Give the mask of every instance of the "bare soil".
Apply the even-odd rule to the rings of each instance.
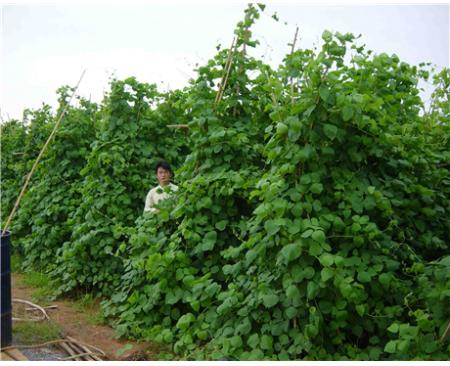
[[[160,346],[146,342],[134,342],[126,340],[120,340],[116,339],[114,331],[110,326],[93,324],[91,319],[92,315],[85,309],[78,309],[68,300],[52,301],[50,305],[57,305],[58,308],[47,311],[51,321],[56,323],[62,330],[63,336],[70,336],[81,342],[89,344],[99,348],[105,352],[109,360],[156,360],[160,350]],[[23,275],[16,273],[12,273],[12,297],[33,302],[32,297],[36,289],[25,286],[23,282]],[[129,349],[121,355],[117,355],[117,351],[124,348],[127,344]],[[97,304],[97,311],[99,305]]]

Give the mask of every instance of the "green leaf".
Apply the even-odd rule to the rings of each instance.
[[[274,306],[278,303],[279,299],[279,298],[275,293],[271,293],[263,296],[263,303],[266,308],[270,308]]]
[[[316,242],[323,243],[325,242],[325,235],[323,231],[321,230],[316,230],[312,235],[312,237]]]
[[[280,229],[280,225],[276,224],[275,220],[267,220],[264,225],[264,227],[268,235],[271,236],[277,233]]]
[[[398,323],[393,323],[389,326],[388,330],[389,332],[394,333],[398,333]]]
[[[294,142],[300,137],[302,124],[301,123],[298,119],[298,117],[294,117],[290,116],[286,121],[289,127],[288,136],[289,140]]]
[[[357,278],[359,282],[363,283],[367,283],[371,282],[371,276],[368,272],[364,271],[360,271],[362,272],[358,272],[358,274]]]
[[[360,304],[356,305],[356,310],[358,314],[362,317],[365,313],[366,306],[363,304]]]
[[[319,262],[325,267],[330,267],[334,262],[334,257],[333,255],[328,253],[323,253],[319,258]]]
[[[315,242],[311,242],[309,246],[309,250],[308,253],[312,256],[316,256],[320,255],[323,251],[323,249],[319,243]]]
[[[303,238],[307,238],[311,236],[313,234],[314,230],[310,229],[308,229],[302,233],[301,236]]]
[[[271,350],[273,345],[273,340],[272,336],[264,334],[261,338],[261,348],[265,350]]]
[[[288,126],[285,124],[281,122],[278,122],[276,126],[276,131],[277,135],[282,136],[286,135],[288,132]]]
[[[323,130],[324,128],[324,133],[329,139],[333,140],[335,139],[337,135],[338,129],[336,126],[329,124],[324,124]]]
[[[260,342],[259,335],[255,333],[248,338],[247,343],[250,347],[254,349],[258,346]]]
[[[314,277],[315,272],[314,268],[310,266],[309,266],[305,268],[303,272],[304,276],[306,279],[310,279]]]
[[[391,276],[389,274],[385,273],[384,273],[379,276],[379,281],[383,286],[388,287],[390,284],[391,280]]]
[[[133,345],[127,343],[126,345],[118,349],[115,354],[117,358],[119,358],[126,352],[132,349],[133,347]]]
[[[321,272],[321,279],[323,282],[327,282],[326,281],[334,276],[334,270],[330,268],[323,268]]]
[[[217,232],[215,231],[209,231],[205,236],[203,241],[202,248],[204,251],[211,250],[213,249],[217,239]]]
[[[320,183],[315,183],[311,185],[310,190],[312,192],[316,194],[317,194],[321,193],[323,189],[323,185]]]
[[[396,351],[397,341],[390,340],[385,346],[384,349],[385,352],[390,353],[395,353]]]
[[[325,86],[323,85],[319,87],[319,93],[320,97],[323,101],[328,102],[330,95],[330,90]]]
[[[229,339],[230,341],[231,346],[235,349],[242,347],[243,344],[242,339],[239,335],[235,335]]]
[[[286,294],[287,298],[292,299],[296,299],[300,297],[300,293],[296,285],[290,285],[286,290]]]
[[[285,312],[287,318],[290,319],[294,318],[296,316],[298,312],[296,308],[294,307],[290,307],[286,309]]]
[[[322,33],[322,39],[326,42],[330,42],[332,39],[332,33],[326,30]]]
[[[239,325],[237,325],[236,330],[237,334],[241,334],[244,335],[249,333],[251,329],[251,323],[248,317],[246,317],[241,321]]]
[[[218,230],[223,231],[225,228],[228,221],[227,220],[223,220],[218,222],[215,224],[215,226]]]
[[[302,252],[302,248],[301,243],[297,242],[298,243],[294,243],[286,245],[281,249],[280,254],[284,259],[288,262],[292,261],[300,256]]]
[[[182,330],[186,330],[189,326],[195,319],[194,315],[192,313],[188,313],[180,317],[176,325],[177,328]]]
[[[353,110],[352,106],[349,104],[345,104],[342,110],[342,117],[344,121],[349,121],[353,116],[354,111]]]
[[[309,281],[307,285],[307,297],[308,299],[312,299],[316,297],[319,291],[320,290],[318,285],[314,282],[313,281]]]

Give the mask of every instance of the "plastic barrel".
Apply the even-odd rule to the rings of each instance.
[[[12,341],[12,314],[11,291],[11,252],[10,248],[11,244],[10,239],[10,232],[1,230],[1,348],[6,347],[11,345]]]

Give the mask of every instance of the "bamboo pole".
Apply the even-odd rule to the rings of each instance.
[[[76,92],[84,76],[86,70],[84,70],[81,75],[81,76],[69,101],[60,115],[55,125],[53,130],[47,140],[40,152],[31,170],[28,175],[20,193],[11,212],[3,229],[3,232],[6,232],[18,208],[20,202],[24,194],[33,174],[36,169],[38,164],[47,148],[51,140],[55,134]]]
[[[294,51],[297,38],[299,29],[298,25],[296,28],[296,29],[293,42],[291,45],[291,52],[290,54],[292,55]]]
[[[231,59],[231,56],[234,45],[235,40],[235,36],[232,41],[232,43],[229,50],[226,62],[224,66],[224,69],[223,73],[222,78],[219,84],[219,89],[216,95],[214,103],[215,104],[217,103],[220,92],[221,89],[225,79],[226,71],[228,67],[228,65]]]
[[[107,357],[106,356],[106,353],[102,350],[99,348],[92,345],[81,342],[69,336],[67,336],[67,339],[71,342],[80,346],[84,348],[86,347],[95,351],[103,356]]]
[[[440,340],[442,343],[445,339],[447,335],[450,330],[450,322],[447,326],[447,327],[444,332],[440,339]]]
[[[218,92],[217,92],[214,104],[215,109],[222,98],[228,79],[231,68],[232,60],[237,47],[237,41],[235,36],[233,40],[232,44],[230,48],[226,64],[224,68],[224,74],[222,78]]]
[[[298,25],[296,28],[296,29],[293,42],[292,43],[291,47],[291,51],[290,55],[292,55],[294,51],[297,38],[299,29]],[[291,98],[291,102],[293,105],[294,101],[294,97],[293,99],[294,93],[294,86],[293,79],[291,76],[290,80]]]
[[[20,303],[28,305],[33,307],[41,312],[42,312],[43,316],[39,318],[28,319],[14,318],[13,316],[12,320],[17,321],[35,321],[48,320],[50,319],[44,308],[43,308],[38,305],[26,300],[19,299],[13,298],[11,303]]]
[[[85,352],[90,354],[88,356],[92,358],[94,360],[99,361],[103,360],[97,355],[99,354],[103,354],[101,355],[106,356],[106,354],[101,350],[93,346],[86,347],[88,346],[84,344],[69,336],[66,338],[70,341],[80,349]],[[97,351],[98,352],[93,352],[89,347],[93,348],[92,349]]]
[[[62,348],[68,353],[70,357],[76,361],[80,361],[82,360],[80,356],[72,350],[66,342],[60,342],[59,345]]]
[[[168,124],[170,125],[166,125],[166,127],[171,128],[189,128],[189,125],[187,124]]]

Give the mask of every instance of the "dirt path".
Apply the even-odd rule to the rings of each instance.
[[[157,356],[157,351],[158,347],[149,343],[140,343],[128,341],[123,341],[115,339],[114,331],[110,326],[93,324],[89,317],[89,314],[81,309],[74,308],[73,303],[66,300],[52,302],[51,305],[58,305],[57,309],[48,311],[49,318],[61,328],[64,335],[68,335],[80,341],[97,347],[101,349],[106,353],[109,360],[125,360],[140,359],[145,352],[145,359],[150,360]],[[32,301],[32,297],[36,289],[25,286],[22,280],[22,274],[12,273],[12,297],[25,300]],[[118,357],[116,352],[127,345],[128,350]]]

